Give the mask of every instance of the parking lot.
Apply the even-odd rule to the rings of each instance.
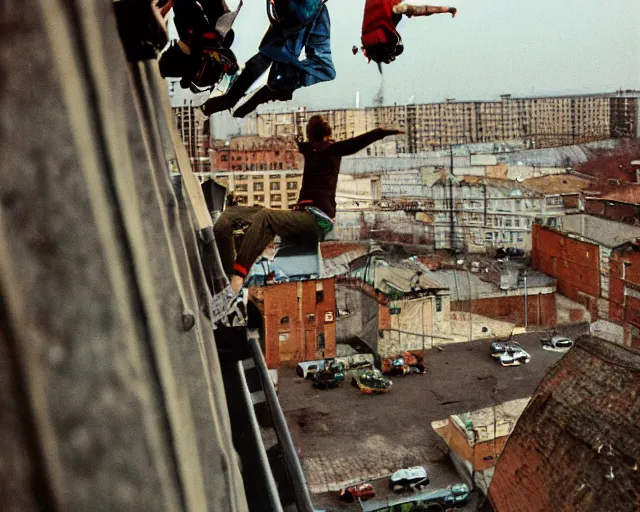
[[[294,368],[281,368],[279,380],[281,403],[295,442],[302,454],[305,473],[312,492],[322,494],[316,497],[328,511],[342,508],[333,498],[341,486],[381,477],[403,467],[419,464],[428,466],[432,477],[432,489],[461,481],[446,458],[446,446],[431,428],[432,421],[514,399],[531,396],[545,372],[564,355],[541,349],[540,333],[529,333],[516,339],[532,355],[530,364],[513,367],[503,367],[489,356],[490,341],[483,340],[447,345],[442,350],[434,349],[426,351],[427,374],[394,378],[391,393],[381,395],[364,395],[350,385],[350,378],[338,389],[318,391],[308,382],[296,377]],[[585,331],[585,326],[558,330],[562,334],[574,337]]]

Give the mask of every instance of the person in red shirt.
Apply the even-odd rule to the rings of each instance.
[[[403,3],[402,0],[366,0],[363,20],[361,41],[364,55],[371,61],[377,62],[379,70],[382,63],[390,64],[403,50],[403,44],[397,26],[404,14],[408,17],[450,13],[454,18],[457,12],[457,8],[441,6],[415,5]],[[354,47],[354,55],[358,48]]]

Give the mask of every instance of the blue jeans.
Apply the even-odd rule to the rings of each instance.
[[[294,23],[290,25],[271,25],[265,34],[259,48],[260,53],[276,63],[284,64],[285,69],[283,75],[290,75],[292,71],[297,71],[297,87],[308,86],[321,82],[333,80],[336,75],[331,55],[330,38],[330,20],[328,11],[323,1],[315,0],[290,0],[290,5],[287,15],[293,18]],[[306,57],[303,61],[298,60],[304,47]]]

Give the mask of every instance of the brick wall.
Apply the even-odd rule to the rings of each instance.
[[[515,323],[519,326],[524,326],[524,311],[525,299],[523,294],[519,296],[510,296],[482,299],[473,299],[472,304],[472,313],[496,319]],[[555,326],[557,321],[555,294],[551,294],[528,295],[528,325]],[[458,301],[451,304],[451,309],[455,311],[468,311],[468,301]]]
[[[261,309],[264,325],[264,344],[265,358],[269,368],[278,368],[281,362],[297,362],[325,357],[334,357],[336,349],[336,330],[335,325],[336,311],[334,279],[304,281],[278,284],[252,289],[251,293]],[[324,338],[324,351],[322,347],[322,338]]]
[[[584,242],[570,238],[565,234],[534,224],[532,232],[532,267],[557,279],[557,291],[571,299],[584,305],[589,309],[593,319],[598,317],[596,300],[600,295],[599,247],[595,244]]]

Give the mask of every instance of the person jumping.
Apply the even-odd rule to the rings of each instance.
[[[234,39],[233,23],[244,3],[240,1],[235,11],[231,11],[224,0],[169,0],[160,8],[156,8],[159,15],[166,15],[168,8],[173,8],[175,26],[179,36],[179,41],[172,41],[159,57],[159,66],[162,77],[181,78],[180,84],[182,88],[189,88],[194,92],[210,89],[220,82],[224,75],[235,75],[239,68],[235,55],[230,48]]]
[[[403,51],[404,47],[397,26],[404,14],[408,17],[450,13],[454,18],[457,13],[457,9],[453,7],[448,7],[421,5],[413,5],[405,3],[400,0],[366,0],[363,19],[361,40],[363,52],[366,58],[377,63],[380,71],[382,63],[391,64]],[[354,45],[353,54],[357,53],[358,49]]]
[[[270,68],[267,84],[259,88],[242,104],[233,113],[234,117],[244,117],[262,104],[271,101],[287,101],[291,99],[295,90],[301,87],[307,87],[320,82],[333,80],[336,75],[331,55],[330,38],[330,18],[324,0],[268,0],[268,9],[270,25],[261,42],[258,53],[248,60],[244,69],[231,84],[225,94],[212,97],[203,105],[203,112],[207,115],[233,108],[260,76]],[[300,61],[300,56],[304,48],[306,57]]]
[[[214,226],[214,234],[224,270],[231,278],[230,285],[215,296],[213,307],[214,314],[213,323],[229,326],[242,326],[246,319],[239,318],[238,311],[243,309],[238,304],[246,299],[240,293],[254,263],[277,234],[285,240],[294,240],[298,243],[314,244],[321,240],[333,229],[336,209],[335,196],[342,157],[356,153],[371,144],[387,136],[404,133],[399,130],[378,128],[356,137],[338,142],[331,140],[331,128],[322,116],[316,115],[310,118],[306,127],[308,142],[299,142],[298,147],[305,160],[302,184],[298,200],[292,211],[238,206],[225,209]],[[233,255],[233,241],[234,233],[240,224],[248,225],[235,259]],[[230,312],[236,312],[236,321],[229,324]]]

